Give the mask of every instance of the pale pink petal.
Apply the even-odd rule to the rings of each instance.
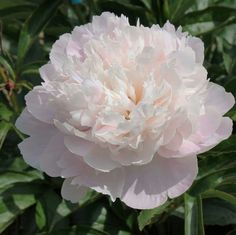
[[[60,158],[62,156],[67,153],[63,143],[64,137],[52,127],[50,129],[46,124],[44,128],[39,131],[41,132],[36,133],[30,137],[26,139],[18,145],[22,155],[24,159],[29,165],[45,172],[49,175],[54,177],[56,176],[60,176],[61,170],[56,163]]]
[[[39,86],[37,86],[25,96],[26,103],[28,111],[36,118],[43,122],[49,123],[53,123],[53,119],[54,119],[58,108],[51,94],[49,93],[43,88]]]
[[[118,168],[113,170],[108,173],[104,172],[100,172],[93,170],[91,169],[93,168],[84,167],[84,169],[79,176],[73,178],[72,183],[76,185],[83,185],[93,189],[97,191],[98,192],[105,194],[110,195],[113,202],[116,198],[120,198],[121,196],[122,191],[125,179],[124,173],[122,169]]]
[[[51,125],[40,121],[34,117],[28,112],[27,108],[25,108],[17,119],[16,123],[15,124],[18,129],[22,132],[28,135],[33,135],[39,133],[45,134],[44,133],[45,129],[51,128]]]
[[[106,172],[120,166],[121,165],[117,163],[111,159],[111,155],[112,153],[108,150],[110,149],[100,147],[100,146],[93,143],[85,140],[81,138],[71,137],[66,137],[65,140],[65,144],[68,149],[68,150],[77,155],[83,157],[84,161],[90,166],[98,170]]]
[[[47,125],[42,132],[25,139],[25,140],[18,145],[18,146],[25,161],[30,165],[36,168],[40,169],[40,162],[41,158],[40,158],[43,153],[45,148],[50,140],[55,134],[54,130],[52,128],[48,128]]]
[[[64,180],[61,191],[62,197],[66,199],[66,200],[70,200],[72,203],[76,203],[77,202],[85,196],[88,190],[88,188],[83,186],[75,185],[71,184],[72,179],[70,178],[68,178]]]
[[[143,143],[143,145],[140,150],[136,150],[136,151],[128,149],[121,149],[117,154],[115,153],[111,155],[111,158],[115,161],[119,162],[122,165],[128,165],[135,164],[140,165],[149,163],[153,158],[156,152],[156,148],[155,146],[157,141],[155,140],[150,140],[145,143]]]
[[[61,78],[53,65],[54,64],[49,63],[44,65],[39,69],[39,71],[40,75],[42,79],[46,82],[47,81],[51,81],[59,79],[61,79]]]
[[[168,196],[172,198],[180,195],[184,193],[191,185],[197,174],[197,160],[196,156],[190,156],[186,158],[182,158],[170,159],[159,157],[157,156],[151,163],[141,167],[127,167],[125,171],[126,175],[125,182],[122,195],[121,200],[131,207],[139,209],[147,209],[157,207],[164,203],[167,200]]]
[[[200,149],[199,145],[198,145],[191,141],[187,140],[183,140],[182,144],[181,145],[178,150],[173,150],[169,149],[164,146],[161,146],[158,151],[158,154],[163,157],[168,158],[180,158],[189,156],[194,155],[195,155],[200,152],[201,147]]]
[[[181,134],[178,132],[177,131],[175,135],[170,141],[166,146],[165,144],[165,148],[166,148],[173,151],[177,151],[179,149],[183,142],[183,138]]]
[[[58,70],[62,70],[64,65],[67,61],[67,57],[65,57],[66,49],[69,41],[71,37],[72,36],[68,33],[61,35],[57,41],[53,44],[50,54],[50,60],[53,65],[55,65],[55,68]]]
[[[210,83],[206,100],[206,106],[212,107],[213,108],[222,115],[229,111],[233,106],[235,103],[235,99],[233,95],[232,94],[225,91],[224,87],[218,85],[213,83]]]
[[[188,42],[190,47],[194,50],[196,58],[196,62],[202,64],[204,59],[204,45],[201,39],[196,37],[189,37],[189,38]]]
[[[193,73],[194,68],[195,64],[195,54],[192,48],[188,47],[181,51],[181,50],[175,53],[174,57],[176,61],[176,72],[181,75],[186,76],[191,75],[189,74]]]
[[[217,144],[226,139],[229,138],[232,133],[233,127],[233,123],[231,119],[227,117],[223,117],[219,127],[213,135],[206,139],[204,139],[198,144],[200,148],[199,154],[200,153],[205,152],[216,146]]]
[[[199,120],[198,121],[198,131],[200,135],[205,136],[209,136],[213,134],[217,129],[220,125],[220,124],[222,117],[218,112],[213,109],[208,108],[205,115],[200,116]]]

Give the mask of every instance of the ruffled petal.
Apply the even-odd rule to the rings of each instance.
[[[233,106],[235,103],[235,99],[233,95],[232,94],[225,91],[224,87],[221,86],[213,83],[210,83],[209,86],[206,101],[206,106],[209,107],[213,108],[222,115],[229,111]]]
[[[178,196],[182,194],[192,185],[193,181],[196,177],[197,173],[197,160],[196,156],[191,156],[184,158],[168,159],[157,156],[151,163],[141,167],[127,167],[125,170],[125,182],[122,194],[121,200],[129,206],[133,208],[140,209],[149,209],[160,206],[162,204],[166,201],[168,197],[172,198]]]
[[[111,170],[120,166],[117,162],[113,161],[110,156],[112,153],[108,150],[110,149],[100,147],[100,146],[93,143],[85,140],[81,138],[71,137],[70,136],[65,138],[65,144],[68,149],[68,150],[77,155],[83,157],[84,160],[87,164],[95,169],[106,172]]]
[[[88,190],[88,188],[83,186],[75,185],[71,184],[72,179],[70,178],[64,180],[61,191],[62,197],[67,200],[69,200],[73,203],[75,203],[77,202],[85,196]]]
[[[53,123],[53,119],[55,118],[58,108],[58,107],[55,102],[55,100],[50,93],[46,91],[43,87],[39,86],[36,86],[33,90],[28,93],[25,97],[27,109],[33,116],[43,122],[45,122],[51,124]]]

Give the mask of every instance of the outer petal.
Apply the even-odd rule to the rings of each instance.
[[[28,111],[36,118],[43,122],[49,123],[52,124],[56,114],[58,108],[56,104],[55,105],[55,100],[50,93],[47,92],[44,88],[40,86],[37,86],[25,96],[26,104]]]
[[[189,37],[189,46],[194,50],[196,58],[196,62],[202,64],[204,59],[204,45],[201,39],[199,38],[193,37]]]
[[[63,143],[64,139],[63,135],[62,135],[51,125],[41,122],[36,119],[25,109],[17,120],[16,125],[18,129],[27,134],[32,135],[21,143],[19,144],[19,148],[22,154],[25,161],[30,165],[41,170],[45,171],[48,175],[53,176],[60,176],[61,170],[56,163],[61,157],[61,156],[71,154],[66,149]]]
[[[38,134],[42,132],[43,135],[45,129],[51,128],[51,125],[40,121],[35,118],[28,112],[27,108],[25,108],[22,112],[20,116],[18,118],[15,125],[20,131],[28,135],[33,135],[38,133]]]
[[[115,169],[108,173],[103,172],[99,172],[93,169],[88,166],[87,167],[85,166],[81,172],[79,176],[75,177],[72,181],[72,184],[77,185],[83,185],[93,189],[97,191],[98,192],[105,194],[110,195],[113,202],[116,198],[120,198],[121,196],[122,191],[124,183],[124,173],[122,169],[121,168]]]
[[[212,107],[213,108],[222,115],[224,114],[232,108],[235,103],[235,100],[232,94],[225,91],[224,87],[221,86],[213,83],[210,83],[206,100],[206,106]]]
[[[69,41],[71,37],[71,34],[67,33],[62,35],[61,35],[59,39],[53,44],[50,54],[50,60],[57,70],[60,71],[62,70],[65,63],[66,63],[67,57],[68,56],[65,56],[67,46]]]
[[[150,164],[140,167],[128,167],[125,169],[126,177],[125,183],[122,195],[121,200],[131,207],[139,209],[150,209],[159,206],[165,202],[168,197],[176,197],[184,193],[191,185],[197,174],[197,160],[196,156],[193,156],[185,158],[170,159],[164,158],[157,156]]]
[[[77,202],[85,196],[85,195],[88,190],[88,188],[83,186],[73,185],[71,183],[72,179],[70,178],[64,180],[61,191],[62,197],[66,199],[72,201],[70,202],[75,203]]]
[[[223,117],[219,127],[218,128],[214,134],[206,139],[200,140],[202,141],[198,144],[200,148],[199,154],[200,153],[205,152],[216,146],[217,144],[226,139],[229,138],[232,133],[233,127],[233,123],[231,119],[227,117]]]
[[[50,128],[46,127],[41,133],[33,135],[30,137],[26,139],[18,145],[18,146],[25,161],[30,165],[38,169],[44,170],[45,169],[41,169],[41,162],[46,154],[49,153],[49,154],[53,154],[54,153],[49,150],[51,149],[47,149],[50,145],[50,141],[54,141],[54,138],[57,134],[53,128]],[[51,170],[55,169],[56,165],[54,159],[50,165],[53,169]],[[50,157],[54,158],[55,155],[51,155],[47,156]]]
[[[208,109],[204,115],[200,116],[200,117],[197,124],[198,126],[198,130],[200,135],[203,136],[211,136],[217,129],[220,125],[222,117],[215,109],[209,108]]]
[[[50,63],[43,65],[39,70],[39,71],[41,77],[45,82],[50,81],[56,81],[61,79],[61,78],[58,73],[55,69],[54,65]]]

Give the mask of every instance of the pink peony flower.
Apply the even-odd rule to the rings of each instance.
[[[28,164],[45,172],[51,176],[65,178],[62,188],[62,197],[76,203],[89,188],[110,196],[112,200],[119,198],[130,207],[141,209],[153,208],[162,205],[168,198],[175,198],[182,194],[190,187],[197,175],[197,154],[207,151],[223,140],[229,137],[232,131],[232,120],[223,116],[234,104],[234,97],[220,86],[207,80],[207,70],[203,67],[204,49],[202,41],[198,38],[190,36],[168,22],[161,29],[157,24],[149,28],[141,25],[131,26],[125,16],[118,17],[110,13],[104,13],[100,16],[94,16],[92,22],[83,26],[75,27],[71,34],[64,34],[56,41],[51,50],[49,63],[40,68],[40,73],[44,82],[26,95],[26,107],[16,122],[16,126],[30,137],[24,140],[19,146],[24,159]]]

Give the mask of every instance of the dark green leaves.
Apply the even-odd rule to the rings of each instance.
[[[38,35],[45,27],[53,16],[55,14],[56,10],[61,2],[61,0],[56,0],[52,1],[48,0],[45,0],[33,13],[27,20],[24,25],[21,31],[19,40],[18,49],[18,65],[21,65],[26,54],[32,44]]]
[[[4,121],[0,121],[0,149],[1,149],[7,135],[12,126],[11,125],[10,123]]]
[[[185,210],[185,234],[192,235],[203,235],[205,234],[204,229],[204,225],[202,207],[202,203],[201,196],[193,197],[186,193],[185,194],[184,200]]]
[[[215,199],[208,200],[210,199],[204,200],[203,206],[204,222],[207,225],[218,225],[223,226],[227,225],[234,224],[236,223],[236,206],[226,201],[217,199],[213,198]]]
[[[167,202],[161,206],[154,209],[146,210],[141,211],[138,217],[139,229],[142,230],[145,226],[156,222],[160,217],[160,215],[166,211],[168,206],[171,204],[170,201]]]
[[[0,103],[0,120],[10,121],[10,119],[13,115],[13,112],[8,109],[3,103]]]

